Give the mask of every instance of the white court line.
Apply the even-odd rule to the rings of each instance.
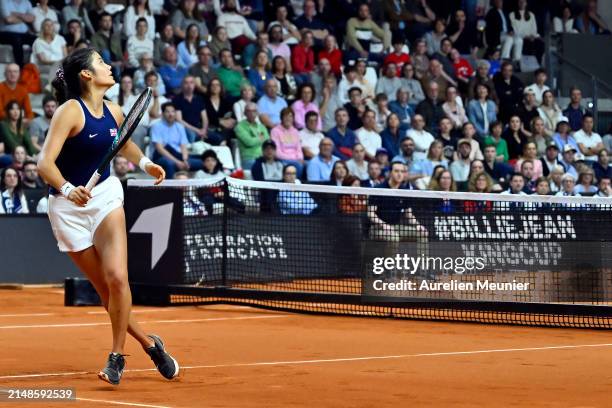
[[[612,347],[612,343],[603,343],[600,344],[565,345],[521,348],[495,349],[476,350],[468,351],[438,352],[411,354],[355,357],[324,359],[283,361],[254,362],[250,363],[238,363],[211,365],[181,366],[181,368],[186,370],[195,369],[223,368],[265,366],[292,365],[297,365],[329,363],[379,360],[400,359],[426,357],[451,356],[470,355],[513,352],[531,351],[557,350],[587,348]],[[71,376],[91,374],[95,372],[64,372],[62,373],[49,373],[16,375],[0,376],[0,380],[7,379],[34,378],[64,376]],[[123,372],[137,372],[158,371],[149,367],[148,369],[127,369]]]
[[[1,376],[0,379],[11,379],[28,378],[51,377],[75,376],[94,374],[94,372],[81,371],[79,372],[67,372],[51,373],[33,374],[15,375]],[[123,370],[126,371],[128,370]]]
[[[214,318],[194,319],[172,320],[162,320],[140,321],[137,323],[144,324],[169,323],[190,323],[212,321],[241,320],[260,319],[283,318],[291,316],[289,315],[266,315],[262,316],[253,316],[231,317]],[[99,322],[95,323],[75,323],[57,324],[35,325],[22,325],[0,326],[0,329],[16,329],[39,328],[56,328],[79,327],[106,326],[110,325],[110,322]]]
[[[58,315],[69,316],[79,316],[82,314],[77,314],[43,313],[25,313],[21,314],[0,314],[0,318],[11,317],[31,317],[54,316]],[[130,312],[135,314],[152,312],[156,313],[174,311],[178,309],[174,308],[164,308],[162,309],[134,309]],[[90,315],[107,314],[108,311],[102,310],[100,311],[91,311],[85,312]]]
[[[55,316],[59,315],[71,317],[72,316],[82,316],[78,312],[77,314],[53,313],[23,313],[21,314],[0,314],[0,318],[9,317],[30,317]],[[173,311],[180,310],[176,308],[158,308],[156,309],[132,309],[131,313],[135,314],[146,313],[160,313]],[[100,310],[98,311],[87,311],[86,314],[93,315],[103,315],[107,314],[107,310]],[[244,309],[253,309],[249,306],[233,306],[233,308]]]
[[[153,312],[157,313],[162,312],[168,312],[178,310],[174,308],[171,309],[165,308],[163,309],[132,309],[131,312],[132,314],[145,313]],[[87,314],[94,315],[103,314],[107,314],[107,310],[103,310],[99,311],[91,311],[87,312]]]
[[[105,400],[95,399],[76,397],[76,400],[90,402],[97,402],[107,404],[130,406],[150,408],[172,408],[168,406],[155,405],[139,403],[129,402],[125,402],[110,400]]]
[[[26,314],[0,314],[0,318],[9,317],[28,317],[45,316],[49,316],[56,315],[56,313],[28,313]]]

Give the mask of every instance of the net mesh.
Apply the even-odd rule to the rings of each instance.
[[[128,197],[138,200],[142,191],[180,190],[182,199],[181,231],[182,263],[174,266],[171,279],[161,286],[173,304],[213,303],[219,302],[295,311],[363,316],[387,316],[423,319],[558,326],[609,327],[611,322],[612,274],[610,231],[612,200],[600,198],[428,192],[385,188],[367,188],[256,182],[227,178],[219,180],[174,181],[163,187],[149,187],[146,182],[130,184]],[[143,289],[150,283],[140,279]]]

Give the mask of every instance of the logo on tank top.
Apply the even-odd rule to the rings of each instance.
[[[110,136],[112,137],[116,137],[117,135],[117,129],[115,128],[111,128],[110,131]]]

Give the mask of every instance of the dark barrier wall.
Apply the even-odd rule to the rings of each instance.
[[[5,216],[0,216],[0,283],[48,284],[53,283],[63,283],[64,278],[81,276],[80,272],[72,263],[67,255],[59,252],[48,218],[43,215]]]
[[[600,36],[569,34],[562,35],[562,54],[565,59],[575,62],[584,70],[592,74],[608,84],[612,84],[612,73],[609,62],[612,61],[612,41],[609,36]],[[569,95],[569,89],[573,86],[578,86],[582,91],[584,97],[591,97],[593,92],[593,87],[591,79],[573,68],[568,64],[562,64],[561,76],[559,86],[563,95]],[[608,89],[602,87],[599,91],[599,97],[604,98],[610,98],[612,90]],[[561,108],[565,109],[565,105]]]

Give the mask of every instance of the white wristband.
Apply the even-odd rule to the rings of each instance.
[[[75,189],[75,186],[71,183],[67,181],[61,186],[60,190],[61,194],[65,197],[68,198],[69,195],[72,190]]]
[[[152,163],[152,162],[148,157],[144,156],[140,159],[139,164],[139,168],[144,172],[146,172],[146,168],[147,164]]]

